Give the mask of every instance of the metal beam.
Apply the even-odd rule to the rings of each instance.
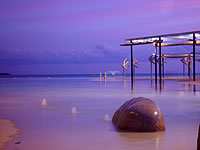
[[[191,45],[192,46],[193,45],[192,41],[191,43],[165,43],[161,45],[163,47],[176,46]],[[199,41],[197,44],[196,42],[196,46],[200,46],[200,45]]]
[[[151,42],[148,41],[146,42],[140,42],[136,43],[130,42],[132,43],[124,43],[119,45],[122,46],[127,46],[134,45],[138,45],[151,44],[155,42],[153,41],[149,41]]]

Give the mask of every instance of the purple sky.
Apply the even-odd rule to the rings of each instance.
[[[120,47],[119,45],[124,42],[124,39],[134,37],[187,31],[200,30],[200,0],[156,0],[150,1],[140,0],[141,1],[132,0],[70,0],[0,0],[0,72],[7,72],[15,74],[24,74],[75,73],[97,73],[112,70],[117,70],[121,71],[121,64],[123,59],[127,57],[130,61],[130,47]],[[148,58],[154,51],[152,45],[147,45],[143,46],[138,46],[134,47],[134,55],[139,58],[140,63],[137,72],[149,72],[149,65]],[[167,60],[166,68],[166,72],[181,72],[182,66],[179,60]],[[169,48],[164,48],[163,52],[169,53],[173,50],[176,52],[191,52],[192,47],[184,46]],[[200,51],[199,46],[196,51]]]

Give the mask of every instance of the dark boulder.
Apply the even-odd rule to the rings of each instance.
[[[134,98],[125,102],[115,113],[112,119],[112,121],[115,127],[119,130],[129,131],[146,132],[160,131],[165,130],[165,123],[163,113],[161,112],[159,107],[156,103],[149,99],[142,97],[137,97],[139,98]]]

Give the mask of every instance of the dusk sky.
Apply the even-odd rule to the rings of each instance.
[[[14,74],[60,74],[83,73],[97,73],[112,70],[117,70],[122,71],[121,64],[126,57],[130,60],[130,47],[120,47],[120,43],[124,43],[124,39],[143,36],[162,34],[200,30],[200,0],[155,0],[149,1],[141,0],[139,1],[133,0],[46,0],[0,0],[0,72],[6,72]],[[134,46],[134,56],[138,58],[140,64],[136,72],[145,73],[149,73],[149,65],[148,58],[154,51],[153,45],[147,45],[143,46]],[[166,72],[181,72],[183,66],[177,58],[172,60],[167,60],[166,68]],[[169,53],[173,51],[183,53],[192,51],[192,46],[181,46],[177,47],[164,48],[163,53]],[[196,51],[200,52],[199,46]],[[196,67],[200,66],[199,62]],[[197,72],[200,72],[198,68]]]

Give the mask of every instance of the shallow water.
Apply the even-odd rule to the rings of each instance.
[[[196,85],[195,92],[193,85],[178,83],[170,80],[165,82],[162,90],[159,89],[159,85],[155,90],[155,84],[149,80],[138,80],[134,82],[133,92],[130,88],[130,81],[126,81],[114,80],[105,82],[96,80],[93,78],[69,78],[12,78],[8,79],[0,79],[0,118],[13,120],[21,131],[12,142],[8,143],[6,150],[53,150],[57,149],[62,150],[78,150],[82,149],[89,150],[109,150],[113,149],[118,150],[130,150],[134,149],[141,150],[167,150],[171,149],[182,150],[196,150],[197,131],[200,120],[200,85]],[[166,132],[142,133],[135,133],[117,132],[110,121],[103,121],[106,113],[111,118],[116,110],[127,100],[140,96],[150,98],[156,102],[160,107],[164,115],[166,124]],[[78,113],[72,115],[72,107],[76,107]],[[42,107],[41,102],[45,97],[47,105]],[[22,144],[15,145],[18,140]]]

